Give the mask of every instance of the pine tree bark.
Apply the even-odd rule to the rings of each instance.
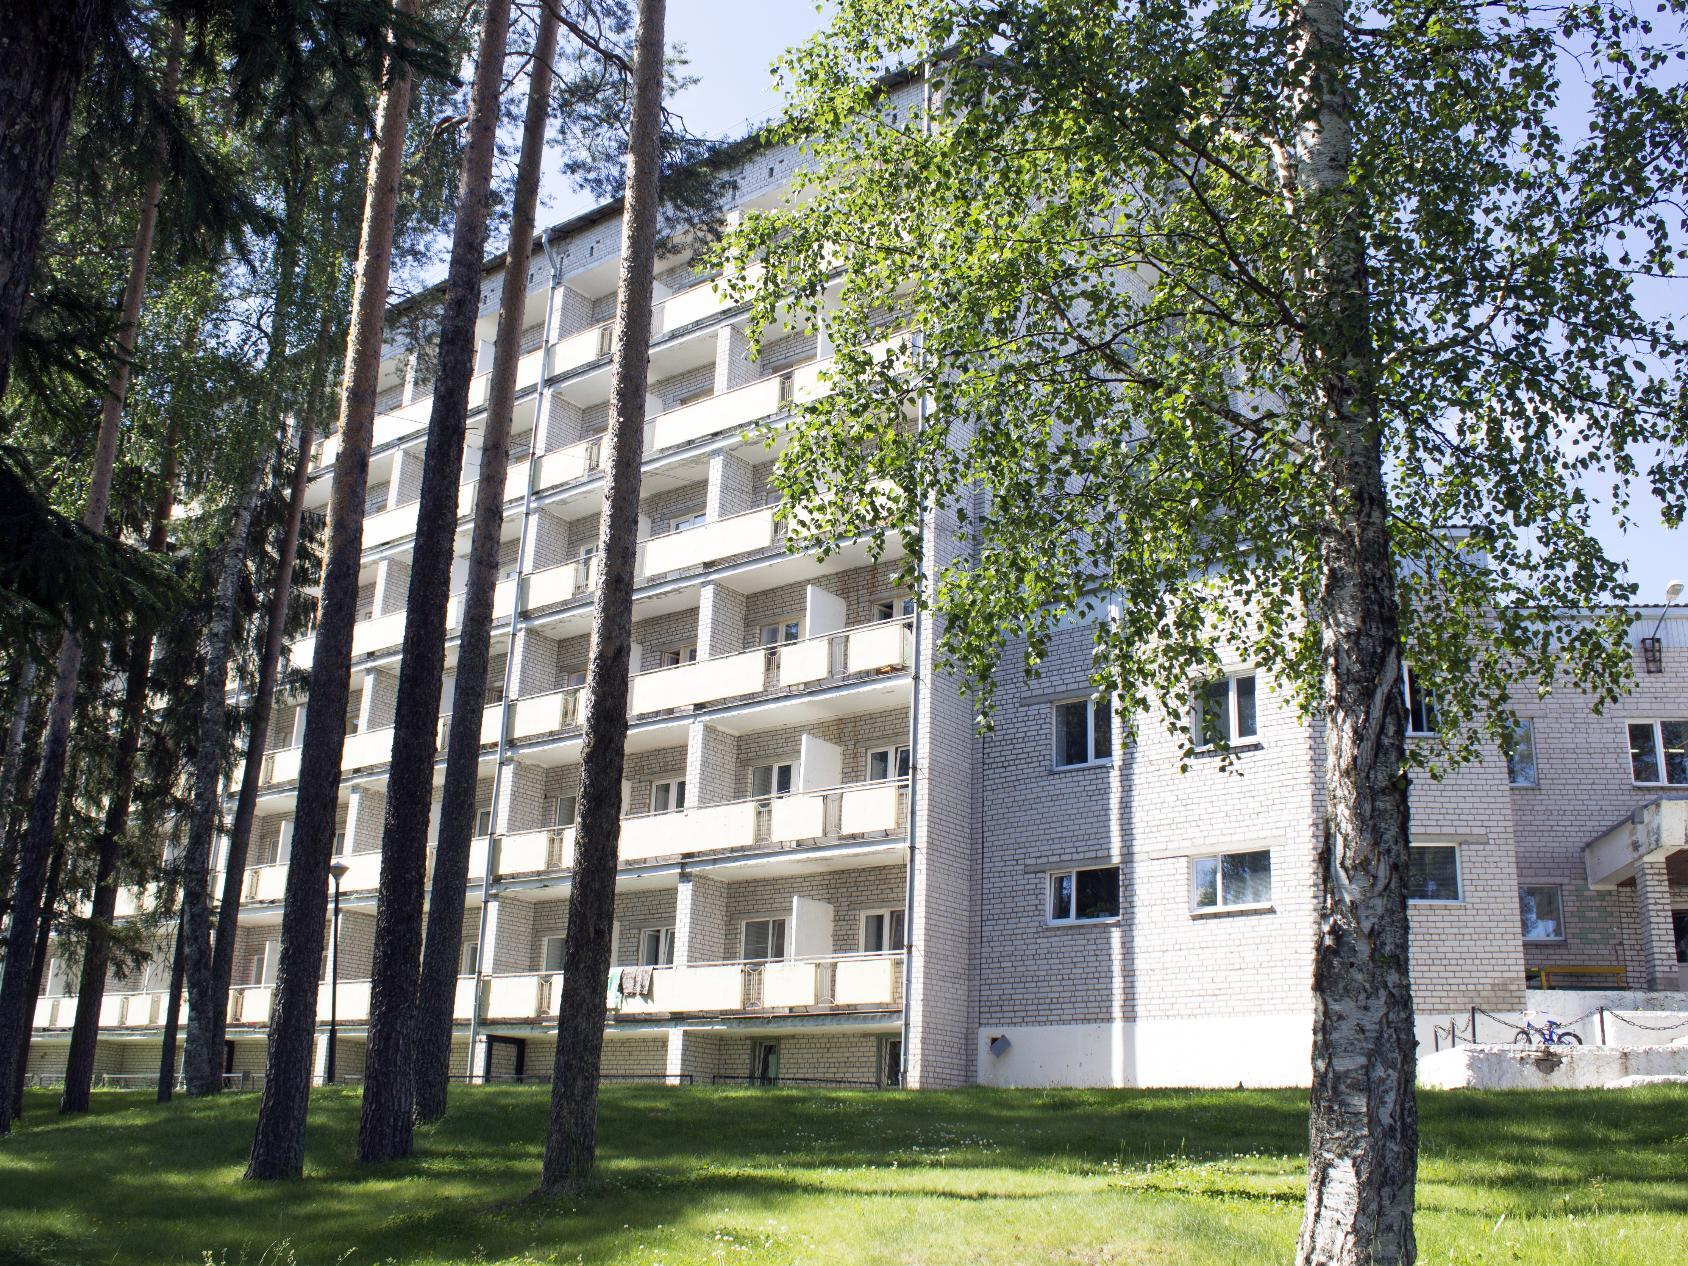
[[[610,404],[610,459],[599,545],[603,573],[595,600],[585,693],[581,782],[550,1117],[540,1188],[546,1194],[582,1191],[595,1158],[598,1091],[612,931],[628,709],[631,629],[652,315],[652,292],[659,211],[665,0],[640,0],[636,24],[630,129]]]
[[[48,868],[46,886],[35,939],[28,961],[28,986],[33,1009],[33,1001],[40,993],[49,960],[54,923],[54,911],[60,900],[65,851],[62,841],[54,845]],[[31,1028],[26,1026],[19,1036],[16,1046],[16,1064],[9,1086],[2,1082],[10,1092],[5,1095],[13,1118],[21,1116],[23,1091],[26,1078],[28,1052],[31,1039]]]
[[[452,563],[454,554],[470,381],[473,373],[500,87],[509,25],[509,0],[488,0],[484,5],[465,146],[461,161],[458,208],[441,321],[438,357],[409,583],[388,780],[372,969],[370,1010],[358,1146],[359,1160],[368,1164],[401,1158],[413,1153],[414,1043],[428,833]]]
[[[297,434],[297,453],[289,493],[287,517],[278,554],[276,577],[267,610],[263,652],[255,691],[245,763],[232,825],[212,954],[212,999],[215,1010],[210,1044],[214,1050],[223,1050],[227,1027],[227,1007],[247,861],[280,660],[284,642],[315,433],[314,418],[319,405],[330,322],[325,313],[319,325],[318,357],[306,408]]]
[[[21,784],[18,776],[23,766],[29,715],[33,703],[38,664],[33,657],[25,655],[18,666],[11,717],[7,732],[4,766],[0,771],[0,804],[10,805],[14,799],[14,788]],[[10,855],[15,845],[15,841],[7,840],[8,856],[4,864],[0,864],[0,891],[9,891],[12,870],[16,858]]]
[[[1297,1260],[1305,1266],[1408,1266],[1414,1259],[1413,1207],[1417,1143],[1413,1010],[1409,976],[1406,890],[1409,828],[1398,612],[1375,380],[1364,241],[1348,173],[1352,150],[1344,5],[1341,0],[1302,0],[1294,14],[1294,60],[1301,78],[1293,101],[1299,125],[1294,152],[1294,187],[1316,245],[1303,355],[1318,377],[1324,407],[1309,436],[1330,498],[1319,544],[1321,579],[1315,610],[1323,656],[1326,819],[1317,873],[1320,928],[1315,950],[1313,1064],[1308,1186]]]
[[[459,641],[456,683],[448,735],[446,769],[416,1013],[414,1080],[415,1117],[422,1121],[436,1121],[445,1114],[469,856],[476,808],[481,720],[485,702],[494,595],[497,582],[515,381],[526,304],[528,272],[559,24],[551,5],[541,7],[534,47],[497,330],[474,502],[474,522]]]
[[[7,173],[0,185],[0,398],[5,397],[17,335],[78,88],[89,59],[94,17],[104,6],[103,0],[59,0],[55,3],[15,5],[8,15],[4,57],[0,59],[0,169]]]
[[[96,877],[60,1108],[61,1115],[88,1111],[101,1011],[110,959],[110,936],[119,888],[119,868],[133,795],[134,773],[146,717],[154,638],[142,633],[131,643],[113,772],[113,794],[107,806],[97,849]],[[148,542],[148,551],[159,556],[166,550],[176,474],[174,427],[166,441],[165,469]]]
[[[157,1091],[157,1101],[162,1103],[171,1101],[175,1084],[180,1008],[184,985],[183,942],[183,922],[179,911],[172,960],[172,972],[168,991],[162,1040],[159,1077]]]
[[[15,1062],[33,1020],[33,994],[28,992],[29,953],[40,919],[60,795],[63,786],[82,655],[80,642],[68,631],[61,637],[53,695],[49,710],[40,766],[20,853],[4,974],[0,978],[0,1088],[11,1084],[19,1074]],[[95,533],[103,531],[109,505],[110,489],[161,195],[161,181],[154,177],[143,192],[116,338],[118,354],[104,396],[82,526]],[[173,94],[181,56],[182,28],[175,26],[165,74],[166,96]],[[12,1104],[0,1101],[0,1136],[9,1131]],[[0,311],[0,342],[9,352],[4,311]],[[6,301],[0,282],[0,309]],[[10,332],[15,338],[15,316]]]
[[[216,1093],[221,1089],[221,1052],[213,1044],[216,1007],[213,996],[209,871],[227,741],[227,682],[240,578],[244,568],[254,515],[266,480],[269,460],[260,458],[242,493],[224,550],[210,617],[202,645],[203,675],[194,761],[194,774],[185,843],[182,855],[183,959],[189,1010],[184,1056],[185,1086],[190,1097]]]
[[[252,1179],[292,1178],[301,1175],[327,899],[328,876],[337,807],[369,461],[400,171],[411,88],[408,68],[390,59],[378,110],[369,166],[339,420],[340,442],[330,496],[327,560],[323,579],[296,808],[294,844],[287,879],[264,1090],[246,1177]],[[399,12],[415,14],[416,0],[396,0]]]

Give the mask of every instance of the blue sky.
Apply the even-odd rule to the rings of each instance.
[[[811,0],[670,0],[668,22],[670,43],[684,43],[699,82],[673,102],[695,132],[736,138],[779,109],[781,104],[768,67],[785,48],[819,29],[824,19]],[[1688,578],[1688,530],[1668,531],[1663,525],[1657,503],[1645,489],[1638,489],[1629,515],[1636,521],[1626,534],[1603,496],[1596,522],[1608,554],[1628,563],[1642,603],[1660,603],[1666,582],[1673,578]],[[541,220],[557,221],[587,206],[588,202],[553,179],[546,182],[547,205]]]

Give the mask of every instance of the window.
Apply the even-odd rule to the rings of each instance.
[[[883,1087],[891,1088],[900,1087],[902,1083],[902,1038],[887,1035],[880,1038],[879,1047],[879,1084]]]
[[[489,804],[477,805],[475,825],[475,837],[489,837],[492,832],[492,810]]]
[[[1560,941],[1565,939],[1561,889],[1556,885],[1527,885],[1520,888],[1520,901],[1522,936],[1525,941]]]
[[[476,974],[479,948],[477,941],[467,940],[461,945],[459,975],[467,976]]]
[[[1112,760],[1111,710],[1108,695],[1061,702],[1054,705],[1054,764],[1056,768],[1071,768]]]
[[[761,626],[758,631],[758,646],[769,647],[801,640],[802,634],[802,621],[798,617]]]
[[[347,834],[344,828],[336,829],[333,844],[333,856],[337,857],[345,855],[347,848]]]
[[[795,762],[784,762],[775,764],[757,766],[750,769],[750,796],[754,799],[766,799],[789,794],[793,788]]]
[[[1513,731],[1513,748],[1507,755],[1507,767],[1510,786],[1532,788],[1537,786],[1537,763],[1532,719],[1520,718]]]
[[[556,972],[563,970],[565,938],[563,935],[550,935],[542,938],[542,970],[546,972]]]
[[[874,619],[881,622],[911,616],[915,613],[915,601],[911,596],[880,600],[874,604]]]
[[[1272,897],[1270,850],[1251,850],[1198,857],[1191,860],[1191,903],[1194,910],[1215,910],[1265,907],[1270,904]]]
[[[576,821],[577,797],[572,795],[547,798],[542,809],[542,822],[552,829],[559,829],[574,826]]]
[[[1688,964],[1688,909],[1677,909],[1672,911],[1673,928],[1677,963]]]
[[[1402,671],[1408,718],[1407,732],[1411,735],[1428,735],[1438,732],[1437,713],[1433,689],[1429,683],[1420,680],[1410,665],[1404,665]]]
[[[674,961],[674,948],[675,928],[670,926],[645,929],[639,934],[638,951],[638,966],[671,966]]]
[[[685,809],[686,797],[686,780],[682,778],[653,782],[650,797],[650,813],[660,813],[676,812]]]
[[[867,777],[869,781],[881,781],[893,778],[902,779],[909,777],[910,767],[910,748],[906,745],[869,750],[867,766],[868,770]]]
[[[901,952],[905,947],[905,915],[903,909],[885,909],[865,912],[862,917],[861,950],[865,953]]]
[[[1412,845],[1409,849],[1408,884],[1408,901],[1413,902],[1457,902],[1461,900],[1459,851],[1456,845]]]
[[[701,527],[706,523],[707,516],[705,511],[699,511],[692,514],[674,519],[670,524],[669,533],[678,533]],[[705,397],[711,393],[705,392]]]
[[[697,649],[695,645],[690,645],[665,649],[659,652],[659,660],[661,668],[668,668],[697,662]]]
[[[585,669],[578,669],[559,673],[560,689],[582,688],[585,683],[586,673]]]
[[[1636,784],[1688,785],[1688,719],[1668,719],[1627,723],[1633,779]]]
[[[1194,728],[1197,745],[1201,747],[1224,745],[1257,737],[1257,691],[1255,674],[1246,673],[1207,682],[1202,687],[1198,714]]]
[[[269,943],[260,944],[250,966],[249,981],[250,985],[259,986],[264,985],[268,980]]]
[[[1119,914],[1120,902],[1119,867],[1111,866],[1053,872],[1048,877],[1049,890],[1048,921],[1052,923],[1069,923],[1116,918]]]
[[[754,1085],[777,1085],[779,1062],[779,1049],[777,1041],[757,1041],[752,1043],[749,1079]]]
[[[784,917],[747,920],[743,925],[741,944],[741,958],[746,961],[762,961],[785,958],[786,921]]]
[[[372,515],[380,513],[386,509],[391,484],[384,482],[366,487],[365,514]]]

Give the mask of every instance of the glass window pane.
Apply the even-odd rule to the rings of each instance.
[[[1677,963],[1688,963],[1688,910],[1679,909],[1672,912]]]
[[[908,778],[910,770],[910,750],[908,746],[901,746],[896,749],[896,766],[898,778]]]
[[[886,751],[876,751],[869,754],[868,775],[869,780],[884,780],[889,777],[890,759],[890,753]]]
[[[1050,896],[1049,919],[1059,921],[1071,918],[1073,891],[1073,877],[1071,873],[1063,873],[1050,876]]]
[[[1564,938],[1560,889],[1556,886],[1527,886],[1520,889],[1520,907],[1523,938],[1528,941],[1559,940]]]
[[[1239,739],[1253,737],[1257,734],[1256,699],[1256,679],[1253,674],[1237,677],[1234,681],[1236,701],[1236,734]]]
[[[1533,787],[1537,785],[1536,761],[1533,731],[1533,721],[1529,719],[1520,719],[1514,731],[1514,749],[1508,756],[1507,761],[1509,781],[1512,786]]]
[[[1218,905],[1218,884],[1219,862],[1217,857],[1199,857],[1193,859],[1191,872],[1192,900],[1195,908],[1212,908]]]
[[[901,910],[895,910],[890,913],[890,937],[887,949],[893,952],[901,952],[905,947],[905,912]]]
[[[884,926],[885,916],[881,914],[868,914],[864,920],[862,951],[866,953],[877,953],[884,951]]]
[[[1674,785],[1688,785],[1688,721],[1680,720],[1661,721],[1659,726],[1665,765],[1665,781]]]
[[[1093,757],[1098,760],[1110,759],[1112,755],[1112,744],[1110,696],[1104,695],[1095,699],[1092,708]]]
[[[775,786],[776,794],[782,795],[789,794],[792,789],[793,781],[793,767],[789,762],[775,767]]]
[[[744,926],[743,943],[743,957],[747,960],[766,959],[769,955],[769,940],[770,922],[766,920],[748,921]]]
[[[1115,918],[1119,913],[1119,873],[1116,867],[1083,870],[1077,873],[1076,906],[1075,918],[1083,919]]]
[[[1221,888],[1224,906],[1267,904],[1271,897],[1270,852],[1265,850],[1232,854],[1226,854],[1221,857]]]
[[[768,957],[773,958],[784,958],[786,951],[786,922],[783,918],[770,921],[769,941],[769,950]]]
[[[543,970],[550,972],[562,970],[563,962],[564,937],[554,936],[545,938],[543,945]]]
[[[1453,846],[1418,846],[1409,848],[1408,895],[1410,900],[1433,901],[1456,901],[1460,899],[1458,876],[1457,848]]]
[[[1660,764],[1656,748],[1654,725],[1649,722],[1628,724],[1633,780],[1638,783],[1655,783],[1660,781]]]
[[[1087,737],[1087,708],[1084,700],[1055,705],[1055,764],[1062,767],[1083,764],[1088,760]]]
[[[679,810],[684,809],[686,804],[686,779],[680,779],[675,782],[674,801],[674,809]]]
[[[758,766],[751,769],[751,794],[753,798],[765,798],[771,795],[773,770],[771,766]]]
[[[1207,683],[1202,689],[1199,743],[1204,746],[1230,740],[1229,708],[1229,682],[1222,680]]]

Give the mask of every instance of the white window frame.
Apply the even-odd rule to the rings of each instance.
[[[1272,862],[1273,849],[1269,847],[1240,847],[1192,855],[1188,860],[1187,869],[1189,911],[1194,916],[1270,911],[1274,909]],[[1269,892],[1265,901],[1227,902],[1224,879],[1224,861],[1225,857],[1242,856],[1264,852],[1267,856],[1268,882]],[[1209,861],[1216,863],[1215,884],[1216,902],[1211,905],[1197,904],[1198,885],[1195,874],[1197,865]]]
[[[911,596],[903,595],[877,598],[874,602],[874,622],[888,622],[912,616],[916,609],[915,599]]]
[[[669,525],[668,534],[674,534],[697,529],[706,525],[708,521],[706,510],[699,510],[691,514],[672,520]]]
[[[661,649],[658,654],[660,668],[666,669],[696,663],[698,658],[698,650],[695,644],[675,646]]]
[[[1094,768],[1112,764],[1114,743],[1111,695],[1105,694],[1072,695],[1053,701],[1050,708],[1050,749],[1051,770],[1059,772]],[[1086,760],[1064,764],[1060,758],[1059,746],[1061,733],[1059,721],[1061,709],[1080,704],[1085,706]],[[1103,756],[1096,755],[1096,725],[1098,704],[1107,710],[1107,732],[1109,736],[1109,752]]]
[[[747,768],[747,798],[764,802],[792,794],[798,787],[799,758],[794,756],[784,759],[771,761]],[[757,772],[764,769],[769,771],[769,793],[759,794],[755,788]],[[784,791],[779,790],[778,772],[783,768],[789,768],[789,784]]]
[[[745,917],[740,923],[740,962],[763,962],[784,961],[790,957],[791,945],[789,918],[786,914],[770,914]],[[779,956],[760,959],[751,959],[748,954],[748,929],[752,924],[769,924],[768,940],[770,949],[772,948],[772,925],[777,924],[781,925],[780,950]]]
[[[578,806],[578,796],[574,794],[545,797],[542,813],[542,822],[547,829],[563,829],[575,825]],[[566,822],[563,808],[564,804],[568,805]]]
[[[565,934],[551,934],[540,937],[540,973],[553,973],[562,971],[565,952]],[[551,956],[551,945],[556,944],[556,966],[547,966]]]
[[[1055,927],[1102,924],[1119,921],[1122,903],[1120,896],[1121,868],[1117,863],[1097,866],[1064,867],[1046,872],[1043,896],[1043,914],[1045,925]],[[1078,889],[1078,874],[1105,870],[1114,872],[1115,885],[1115,909],[1112,914],[1080,917],[1077,913]],[[1052,913],[1057,882],[1064,877],[1070,877],[1072,881],[1070,899],[1067,905],[1068,915],[1059,918]]]
[[[757,630],[757,647],[769,649],[804,640],[803,627],[804,621],[800,615],[782,618],[759,626]]]
[[[1451,898],[1442,897],[1430,898],[1413,897],[1408,893],[1408,904],[1412,906],[1454,906],[1464,904],[1464,883],[1462,847],[1458,842],[1443,840],[1409,841],[1409,849],[1449,849],[1454,853],[1456,895]],[[1410,866],[1406,879],[1410,886]]]
[[[1632,785],[1640,787],[1657,787],[1688,786],[1688,783],[1670,783],[1661,725],[1668,723],[1688,725],[1688,718],[1669,716],[1627,718],[1622,722],[1625,754],[1631,768]],[[1633,748],[1630,737],[1630,726],[1650,726],[1652,734],[1654,757],[1660,778],[1652,781],[1642,781],[1634,777]]]
[[[477,964],[479,949],[479,944],[477,939],[470,939],[463,942],[460,949],[459,976],[472,976],[477,974]]]
[[[492,805],[488,803],[484,805],[477,805],[475,811],[474,838],[486,838],[492,834]]]
[[[666,779],[652,780],[649,796],[649,812],[653,814],[679,812],[684,810],[686,802],[686,779],[683,774]],[[657,808],[659,791],[667,791],[667,806],[661,809]]]
[[[1528,781],[1521,781],[1515,777],[1512,756],[1506,756],[1508,783],[1511,788],[1539,789],[1539,755],[1535,740],[1534,717],[1519,717],[1514,732],[1513,738],[1515,749],[1520,752],[1527,750],[1529,754],[1531,775]]]
[[[1414,683],[1415,673],[1412,665],[1403,663],[1402,668],[1402,685],[1405,714],[1405,732],[1408,737],[1433,737],[1439,733],[1439,719],[1437,715],[1437,705],[1433,686],[1427,686],[1424,691],[1424,698],[1420,701],[1420,711],[1430,723],[1430,728],[1415,728],[1412,719],[1414,701],[1418,691]]]
[[[902,952],[906,947],[906,910],[903,906],[862,910],[859,921],[858,946],[863,954],[885,954]],[[887,945],[877,950],[868,948],[868,936],[867,932],[869,920],[874,918],[881,918]],[[891,949],[889,943],[892,939],[890,932],[893,916],[902,916],[903,946]]]
[[[911,765],[911,756],[909,744],[898,744],[890,746],[869,749],[866,756],[867,781],[898,781],[908,778]],[[873,775],[873,762],[876,757],[885,757],[887,774],[880,776]]]
[[[1525,944],[1561,944],[1566,942],[1566,918],[1563,885],[1555,883],[1520,883],[1520,918],[1521,938]],[[1557,936],[1531,936],[1524,932],[1522,922],[1522,898],[1525,891],[1530,889],[1541,890],[1552,890],[1556,895],[1559,932]]]
[[[1207,690],[1223,682],[1226,694],[1226,725],[1228,736],[1224,741],[1229,748],[1245,744],[1254,745],[1260,742],[1259,726],[1261,697],[1259,675],[1254,668],[1245,668],[1202,682],[1198,688],[1198,697],[1191,727],[1197,750],[1215,750],[1219,745],[1218,740],[1210,739],[1205,731]],[[1252,681],[1254,692],[1254,717],[1252,730],[1247,734],[1240,733],[1239,682],[1245,679]]]
[[[637,935],[636,954],[639,966],[673,966],[675,959],[675,937],[676,929],[674,925],[659,925],[640,929]],[[657,951],[658,961],[651,963],[645,962],[646,938],[655,935],[657,938]]]

